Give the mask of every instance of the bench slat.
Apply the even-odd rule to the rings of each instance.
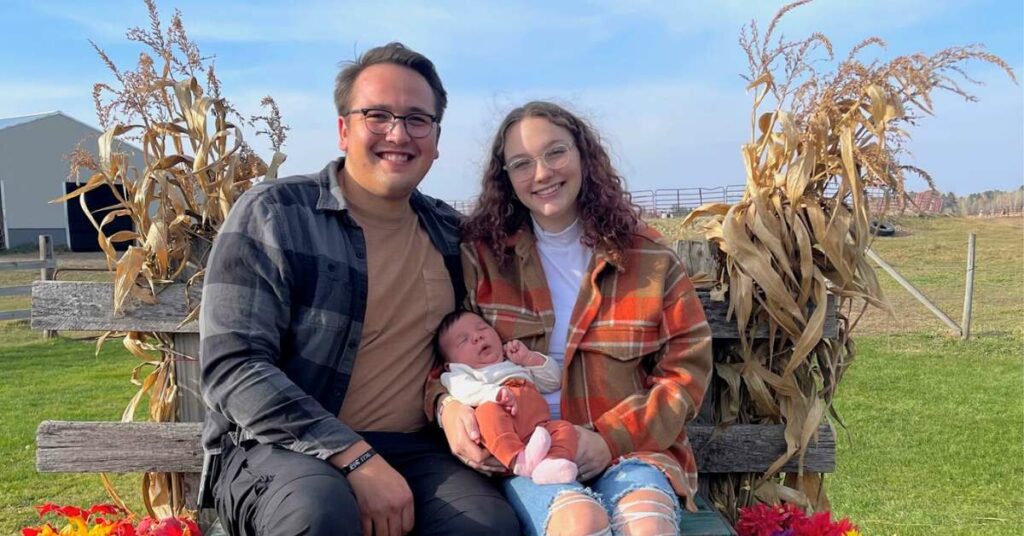
[[[181,327],[180,322],[187,314],[186,299],[186,284],[174,284],[163,287],[157,304],[137,304],[127,308],[122,315],[114,316],[112,304],[113,283],[97,282],[42,281],[34,283],[32,291],[32,328],[65,331],[151,331],[173,333],[198,333],[198,323],[193,321]],[[728,303],[711,300],[707,292],[699,291],[699,295],[715,339],[735,339],[739,336],[735,321],[727,319]],[[838,333],[834,296],[829,295],[828,308],[824,330],[824,338],[835,338]],[[198,301],[201,291],[197,286],[187,290],[192,299]],[[767,336],[767,329],[762,327],[755,335],[762,338]]]
[[[200,472],[202,463],[202,451],[199,438],[201,423],[148,423],[43,421],[37,429],[37,469],[41,472]],[[688,431],[702,473],[763,472],[785,451],[784,425],[734,425],[724,430],[711,442],[712,426],[690,425]],[[818,442],[808,447],[803,470],[811,472],[833,472],[835,468],[835,439],[830,425],[819,427]],[[793,459],[785,470],[796,471],[796,463]]]
[[[148,423],[43,421],[37,429],[37,471],[42,472],[104,472],[121,473],[146,471],[191,473],[201,471],[203,454],[199,439],[201,423]]]

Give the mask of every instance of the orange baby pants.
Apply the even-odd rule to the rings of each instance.
[[[512,416],[502,406],[495,402],[486,402],[476,407],[475,414],[484,445],[505,467],[511,469],[515,462],[516,457],[524,448],[531,435],[538,426],[543,426],[551,435],[551,446],[546,458],[560,458],[573,461],[576,455],[578,436],[572,424],[563,420],[551,420],[548,404],[533,384],[523,379],[515,378],[503,384],[515,394],[518,406],[516,415]]]

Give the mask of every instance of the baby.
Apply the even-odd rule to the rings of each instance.
[[[512,340],[503,346],[499,335],[483,318],[469,311],[457,311],[447,315],[441,322],[435,336],[435,349],[446,364],[446,371],[441,376],[441,382],[455,399],[474,408],[484,446],[506,467],[517,475],[529,477],[539,484],[569,483],[576,479],[578,468],[574,462],[577,446],[577,433],[570,422],[559,420],[552,420],[547,403],[539,392],[551,393],[561,388],[561,375],[557,363],[540,353],[529,350],[520,340]]]

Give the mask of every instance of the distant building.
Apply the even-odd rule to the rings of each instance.
[[[0,217],[2,221],[0,247],[7,248],[37,244],[39,234],[51,234],[55,246],[65,246],[77,251],[97,250],[96,232],[84,214],[77,200],[61,204],[49,203],[75,188],[75,182],[68,183],[69,164],[65,158],[80,143],[95,156],[100,130],[58,111],[0,119]],[[87,200],[92,210],[112,205],[114,198],[110,189],[101,187],[91,192]],[[120,150],[130,153],[130,165],[142,167],[140,151],[126,144],[121,144]],[[130,221],[123,218],[105,227],[108,235],[117,230],[131,227]]]
[[[943,197],[941,193],[936,190],[927,190],[913,194],[913,203],[918,213],[925,214],[937,214],[941,213],[943,205]]]

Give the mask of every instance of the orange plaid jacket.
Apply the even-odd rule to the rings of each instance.
[[[659,467],[668,477],[677,494],[688,498],[687,506],[693,509],[692,498],[697,493],[697,467],[684,425],[698,414],[712,372],[712,340],[701,302],[675,252],[661,243],[661,236],[651,228],[637,232],[620,265],[615,265],[604,251],[595,251],[571,317],[561,392],[562,418],[600,433],[611,451],[613,463],[620,458],[638,458]],[[532,232],[526,229],[509,239],[516,255],[510,266],[501,268],[488,248],[480,243],[463,243],[462,252],[468,307],[479,313],[495,327],[504,341],[518,338],[534,351],[547,352],[554,321],[551,299]]]

